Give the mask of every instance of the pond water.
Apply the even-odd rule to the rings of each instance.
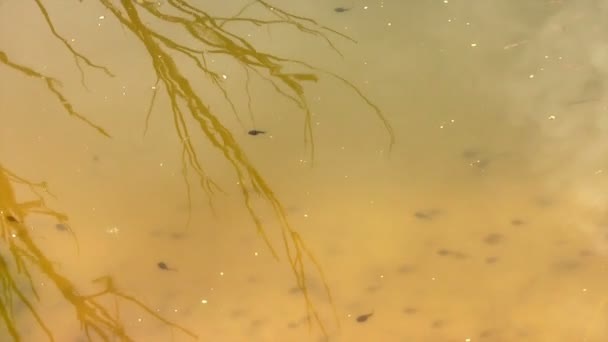
[[[0,339],[30,341],[249,341],[608,341],[608,104],[604,91],[608,71],[607,4],[600,1],[353,1],[226,1],[209,4],[192,0],[59,2],[0,0],[0,222],[3,234],[0,250]]]

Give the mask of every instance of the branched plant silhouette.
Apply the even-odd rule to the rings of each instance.
[[[137,39],[148,54],[156,80],[143,131],[147,131],[154,104],[162,88],[170,103],[176,132],[182,146],[182,167],[189,203],[191,194],[188,170],[192,170],[212,205],[212,196],[222,188],[205,172],[204,164],[190,138],[192,134],[202,134],[214,148],[220,151],[234,171],[240,187],[244,203],[260,235],[276,259],[281,259],[274,243],[270,241],[259,215],[252,205],[253,196],[260,196],[271,206],[281,227],[283,249],[305,301],[309,326],[315,321],[323,334],[327,334],[327,329],[307,290],[306,266],[310,263],[322,279],[328,299],[333,308],[336,322],[338,321],[330,290],[321,266],[296,230],[289,223],[283,206],[264,177],[259,173],[237,142],[232,133],[207,104],[205,97],[197,92],[192,84],[195,77],[200,80],[200,75],[187,74],[176,62],[176,56],[181,55],[192,61],[209,82],[221,92],[239,121],[238,111],[223,83],[222,75],[209,66],[207,59],[213,56],[222,56],[230,58],[241,66],[246,78],[245,90],[248,98],[248,109],[252,119],[250,85],[251,77],[258,77],[302,110],[304,117],[304,142],[314,160],[315,148],[313,136],[312,114],[304,90],[305,82],[318,82],[321,74],[340,81],[365,103],[385,127],[392,147],[394,140],[394,134],[391,126],[380,109],[353,84],[335,73],[317,68],[303,61],[274,55],[259,50],[245,38],[231,31],[231,24],[262,26],[286,25],[295,28],[303,34],[320,38],[341,56],[329,35],[354,41],[349,37],[318,23],[314,20],[285,11],[265,1],[255,0],[242,7],[233,17],[214,16],[188,0],[166,0],[162,6],[157,6],[156,2],[144,0],[96,0],[111,13],[113,18]],[[8,66],[29,76],[37,77],[46,82],[48,88],[60,101],[68,113],[83,121],[105,136],[111,135],[75,111],[69,101],[60,91],[59,81],[12,61],[0,49],[0,60]],[[103,71],[109,76],[114,76],[107,68],[95,63],[72,47],[55,26],[42,0],[35,0],[50,31],[72,55],[84,81],[83,65]],[[179,28],[189,36],[191,44],[179,43],[174,30],[166,34],[160,27]],[[266,13],[264,19],[245,16],[254,7]],[[18,229],[22,218],[17,215],[13,226]],[[119,295],[112,286],[108,286],[108,292]],[[289,72],[293,67],[299,68],[302,72]],[[91,324],[88,329],[100,331]],[[110,324],[110,317],[103,315],[106,320]]]
[[[45,202],[44,195],[50,195],[45,183],[34,183],[15,174],[0,164],[0,233],[3,244],[0,249],[0,319],[11,337],[16,341],[22,340],[22,334],[17,328],[15,320],[15,306],[24,307],[32,316],[51,342],[55,340],[52,330],[44,321],[36,308],[35,303],[41,300],[37,290],[38,281],[33,280],[42,276],[56,287],[64,299],[74,307],[76,316],[89,340],[93,341],[94,336],[104,341],[112,341],[117,337],[124,341],[133,341],[119,319],[100,301],[101,297],[114,296],[115,299],[125,301],[138,307],[165,324],[181,331],[196,339],[196,334],[166,319],[135,298],[124,293],[117,289],[111,277],[105,276],[95,280],[104,287],[99,292],[89,295],[80,294],[74,282],[60,273],[34,239],[30,230],[25,223],[28,216],[36,214],[51,217],[61,223],[67,222],[67,216],[48,207]],[[37,199],[25,202],[18,202],[15,193],[15,186],[26,186]],[[29,285],[29,289],[24,288],[24,283]]]

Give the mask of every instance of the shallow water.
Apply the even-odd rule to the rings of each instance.
[[[314,20],[356,41],[323,30],[341,56],[319,35],[308,35],[285,23],[262,26],[230,21],[223,27],[248,40],[257,51],[302,61],[336,74],[352,84],[317,71],[318,82],[302,81],[314,140],[306,140],[305,111],[227,53],[217,55],[181,27],[164,22],[149,13],[176,14],[174,1],[137,2],[132,13],[118,1],[41,2],[56,31],[81,57],[76,57],[50,30],[36,2],[0,1],[0,51],[11,60],[0,65],[0,178],[3,242],[0,253],[7,266],[2,268],[2,308],[14,302],[13,315],[0,323],[0,340],[10,340],[16,333],[25,341],[87,341],[86,334],[75,312],[88,312],[92,330],[97,314],[111,323],[98,325],[109,341],[118,340],[118,326],[135,341],[191,341],[229,341],[605,341],[608,335],[604,322],[608,317],[608,254],[606,100],[603,95],[608,45],[603,33],[606,6],[596,1],[497,2],[419,1],[283,1],[277,9]],[[175,51],[163,57],[119,22],[104,3],[141,18],[143,27],[163,32],[177,43],[206,51],[203,55],[236,109],[236,116],[220,89],[187,57]],[[166,89],[171,83],[156,83],[157,73],[171,68],[184,79],[173,84],[178,95],[189,87],[211,112],[202,125],[194,120],[188,107],[193,95],[177,100],[186,124],[182,127]],[[66,101],[92,124],[68,113],[43,78],[27,75],[21,65],[53,78]],[[235,15],[247,2],[212,4],[203,10],[219,19]],[[49,194],[40,189],[46,206],[33,201],[36,195],[15,176],[48,186]],[[226,48],[216,32],[198,27],[196,33],[210,45]],[[275,18],[258,3],[247,10],[244,18]],[[31,300],[39,321],[16,295],[15,287]],[[275,72],[312,73],[304,65],[291,65]],[[122,297],[103,292],[105,275]],[[203,176],[222,187],[209,196]],[[40,207],[66,214],[66,218],[38,213]],[[248,176],[259,175],[268,189],[254,185]],[[145,122],[155,88],[157,93],[149,121]],[[388,128],[365,99],[381,110]],[[227,130],[214,131],[212,116]],[[17,269],[22,260],[33,279]],[[107,68],[114,78],[84,60]],[[112,137],[104,137],[93,125],[99,126]],[[10,247],[20,247],[24,255],[12,253]],[[76,62],[84,70],[84,85]],[[183,159],[184,145],[192,152]],[[12,276],[16,287],[5,285]]]

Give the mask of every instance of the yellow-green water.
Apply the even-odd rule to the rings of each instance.
[[[63,2],[0,0],[0,257],[0,339],[28,341],[438,341],[606,341],[608,316],[607,107],[604,93],[608,63],[605,16],[608,9],[601,2],[525,1],[284,1],[275,3],[227,1],[210,4],[195,0],[137,1],[100,0]],[[248,135],[253,128],[267,133]]]

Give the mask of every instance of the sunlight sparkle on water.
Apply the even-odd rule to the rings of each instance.
[[[110,227],[106,229],[106,233],[111,234],[118,234],[120,230],[119,229],[119,228],[115,226],[111,226],[113,227]]]

